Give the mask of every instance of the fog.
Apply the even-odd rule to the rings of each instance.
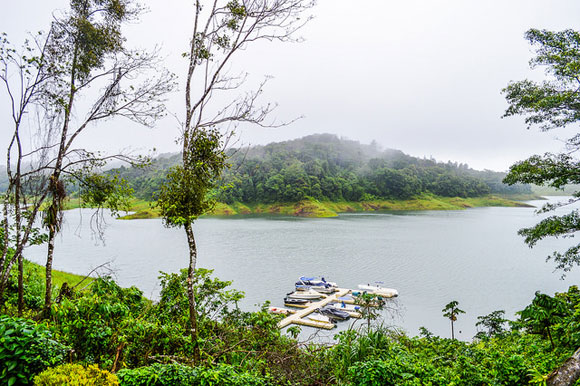
[[[527,130],[521,118],[500,118],[507,105],[500,91],[511,81],[525,78],[542,79],[542,70],[531,71],[527,64],[533,53],[522,35],[531,27],[558,30],[568,28],[579,29],[580,2],[569,0],[541,1],[519,0],[503,1],[429,0],[348,2],[344,0],[321,0],[311,12],[314,18],[299,34],[305,42],[288,44],[267,43],[251,46],[236,59],[230,70],[249,72],[248,88],[254,86],[267,75],[271,76],[262,101],[278,103],[273,118],[283,122],[304,116],[291,125],[276,129],[240,127],[238,131],[241,141],[246,144],[260,144],[300,137],[314,133],[331,133],[365,143],[375,140],[385,148],[395,148],[414,156],[466,163],[477,169],[506,170],[511,163],[535,153],[559,150],[566,131],[542,133],[537,129]],[[168,68],[183,79],[185,61],[180,54],[186,50],[192,25],[192,10],[188,1],[149,1],[142,2],[150,9],[139,21],[125,28],[128,47],[152,48],[158,46]],[[121,119],[108,122],[83,134],[80,145],[113,152],[128,147],[143,152],[155,147],[159,153],[178,150],[175,140],[179,132],[178,118],[183,116],[183,95],[178,91],[169,96],[167,105],[171,113],[151,130]],[[0,31],[7,32],[11,41],[20,42],[28,32],[47,29],[55,9],[66,9],[67,1],[51,0],[40,2],[8,2],[0,15]],[[1,127],[11,127],[7,94],[2,90],[0,94]],[[6,134],[0,140],[0,149],[6,147],[8,139]]]

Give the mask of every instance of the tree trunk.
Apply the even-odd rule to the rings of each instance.
[[[22,317],[24,307],[23,290],[23,257],[21,253],[18,257],[18,317]]]
[[[46,278],[45,299],[43,311],[43,317],[47,319],[50,314],[51,303],[52,281],[52,265],[56,232],[53,225],[50,225],[48,245],[46,267]]]
[[[550,327],[548,326],[546,327],[547,333],[547,334],[551,343],[552,352],[553,351],[555,350],[555,346],[551,333]]]
[[[5,298],[5,293],[9,279],[11,270],[14,262],[18,260],[18,257],[22,255],[22,245],[18,245],[16,250],[13,256],[9,260],[5,262],[6,267],[3,267],[5,271],[0,272],[1,276],[0,281],[0,309],[1,307],[3,310]]]
[[[187,236],[189,250],[190,260],[188,271],[187,286],[189,305],[189,318],[191,330],[190,330],[192,342],[194,347],[194,363],[197,365],[200,361],[200,353],[198,341],[197,319],[194,286],[194,278],[197,256],[197,249],[191,222],[185,226],[185,229]]]
[[[546,383],[549,386],[555,386],[574,385],[576,381],[580,378],[580,347],[572,356],[565,361],[563,365],[549,374]]]
[[[451,325],[452,339],[456,339],[454,337],[454,323],[452,318],[451,321]]]

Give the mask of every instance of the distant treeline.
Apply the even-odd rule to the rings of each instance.
[[[342,139],[330,134],[318,134],[290,141],[230,151],[230,168],[224,173],[218,200],[227,203],[239,202],[253,203],[295,202],[310,197],[320,200],[339,201],[358,201],[378,199],[407,199],[425,193],[449,197],[472,197],[490,194],[528,194],[532,191],[528,185],[508,186],[502,183],[504,173],[489,171],[475,171],[464,164],[450,163],[439,163],[432,159],[422,159],[409,156],[398,150],[382,150],[374,144],[364,145],[354,141]],[[110,172],[117,172],[131,184],[137,197],[153,201],[168,168],[177,163],[180,157],[177,155],[158,157],[149,169],[120,168]]]

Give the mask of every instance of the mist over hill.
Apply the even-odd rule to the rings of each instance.
[[[320,200],[341,201],[358,201],[376,199],[407,199],[423,194],[431,194],[447,197],[473,197],[491,194],[527,194],[532,192],[528,185],[507,186],[501,182],[505,174],[488,170],[482,171],[473,170],[466,165],[451,162],[443,163],[430,159],[413,157],[394,149],[382,149],[373,143],[369,145],[327,134],[315,134],[298,139],[247,148],[230,149],[228,153],[231,166],[222,176],[219,200],[226,203],[238,202],[252,203],[294,202],[309,197]],[[137,197],[149,200],[154,199],[168,168],[179,162],[180,154],[169,155],[165,154],[153,161],[152,165],[145,169],[139,169],[123,167],[109,171],[119,174],[131,184]]]

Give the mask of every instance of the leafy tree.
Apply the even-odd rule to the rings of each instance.
[[[510,83],[503,91],[509,104],[504,116],[523,115],[528,128],[538,126],[541,130],[547,131],[568,126],[580,122],[580,35],[578,31],[567,30],[556,32],[544,30],[530,29],[524,36],[535,47],[535,55],[530,62],[531,68],[542,67],[547,75],[547,79],[541,82],[526,80]],[[522,183],[544,185],[559,189],[567,185],[580,183],[580,168],[576,154],[580,147],[580,134],[576,134],[566,140],[566,149],[560,153],[546,153],[542,155],[534,155],[511,166],[509,172],[504,181],[509,184]],[[518,233],[525,237],[525,241],[531,248],[539,241],[547,237],[571,236],[580,229],[580,213],[576,209],[567,214],[550,216],[532,227],[520,229]],[[555,251],[548,259],[554,260],[557,268],[567,272],[574,266],[580,264],[580,245],[575,245],[563,252]],[[542,213],[580,201],[580,192],[576,192],[568,202],[556,204],[546,204],[538,211]]]
[[[450,301],[452,302],[448,303],[442,311],[443,312],[443,316],[449,319],[451,323],[451,333],[452,339],[456,339],[454,337],[454,323],[457,319],[457,314],[461,314],[466,312],[462,310],[457,307],[459,302],[455,301]]]
[[[314,4],[308,0],[275,0],[225,1],[217,0],[204,2],[196,0],[194,4],[193,28],[188,51],[183,55],[189,60],[185,82],[185,114],[180,141],[182,148],[181,164],[172,170],[159,196],[161,212],[166,225],[182,227],[186,233],[189,251],[188,290],[191,338],[195,348],[194,361],[199,362],[200,356],[196,318],[196,307],[193,281],[197,258],[197,247],[192,226],[193,222],[210,208],[213,200],[206,198],[226,164],[223,145],[231,138],[233,128],[240,123],[268,125],[265,121],[273,106],[259,106],[257,100],[263,89],[264,82],[254,91],[241,96],[234,96],[224,105],[218,105],[225,100],[216,98],[215,94],[240,89],[246,77],[228,74],[227,70],[239,51],[245,50],[253,43],[259,41],[290,41],[293,33],[305,23],[300,18],[301,13]]]
[[[381,312],[385,309],[386,302],[383,298],[378,295],[371,293],[365,292],[360,293],[356,298],[355,304],[359,306],[359,311],[361,314],[363,319],[367,320],[367,330],[371,330],[370,329],[372,321],[376,320],[381,317]]]
[[[479,331],[476,335],[477,338],[490,338],[494,336],[503,334],[505,331],[505,326],[507,321],[508,320],[504,318],[505,312],[504,310],[498,310],[490,313],[490,314],[482,316],[478,316],[478,322],[476,323],[476,327],[482,327],[487,331]]]
[[[519,324],[525,328],[531,333],[548,337],[553,351],[555,349],[555,345],[552,330],[554,325],[560,322],[567,315],[568,310],[564,303],[557,298],[541,293],[537,291],[531,304],[518,313],[520,316]]]

